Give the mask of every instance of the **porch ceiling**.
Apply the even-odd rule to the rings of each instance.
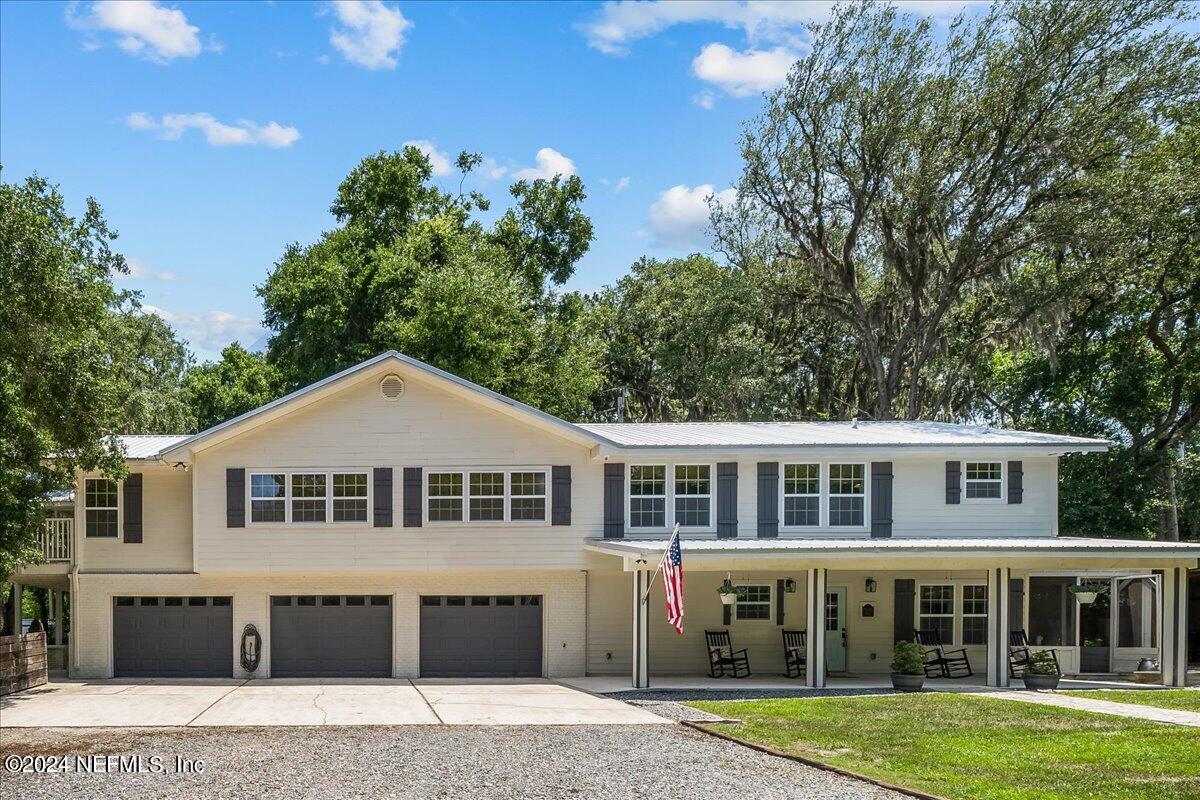
[[[885,557],[890,558],[922,558],[983,556],[1040,557],[1070,556],[1075,557],[1113,557],[1156,560],[1190,559],[1200,561],[1200,544],[1135,540],[1060,537],[966,538],[879,538],[856,537],[829,539],[748,538],[734,539],[680,539],[683,553],[699,556],[727,556],[754,558],[804,557],[841,558]],[[666,538],[653,539],[587,539],[583,546],[590,551],[625,558],[661,556],[666,544]]]

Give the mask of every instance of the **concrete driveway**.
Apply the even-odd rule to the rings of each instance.
[[[547,680],[328,679],[200,680],[151,679],[55,682],[0,699],[0,728],[56,727],[185,727],[258,726],[458,725],[593,725],[672,724],[649,711]]]

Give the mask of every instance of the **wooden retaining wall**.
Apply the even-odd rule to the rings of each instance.
[[[0,695],[5,695],[47,683],[47,644],[45,631],[21,635],[0,636]]]

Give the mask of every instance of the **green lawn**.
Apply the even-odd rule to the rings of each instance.
[[[1176,689],[1172,690],[1077,690],[1058,692],[1067,695],[1107,701],[1152,706],[1200,713],[1200,689]]]
[[[1110,800],[1194,800],[1200,796],[1200,730],[970,695],[924,693],[915,695],[713,702],[694,702],[692,706],[743,722],[739,724],[714,724],[712,728],[737,737],[954,800],[1078,800],[1083,797]]]

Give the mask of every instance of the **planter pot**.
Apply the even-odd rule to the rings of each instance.
[[[925,678],[925,675],[912,675],[892,673],[891,678],[893,687],[899,691],[914,692],[922,690]]]
[[[730,593],[724,593],[719,595],[723,605],[733,605],[736,600],[736,594]]]
[[[1059,683],[1060,676],[1051,674],[1034,674],[1026,672],[1023,677],[1026,688],[1032,690],[1046,689],[1051,690],[1056,689]]]
[[[1076,600],[1081,604],[1091,604],[1096,600],[1098,593],[1096,592],[1076,592],[1074,595]]]

